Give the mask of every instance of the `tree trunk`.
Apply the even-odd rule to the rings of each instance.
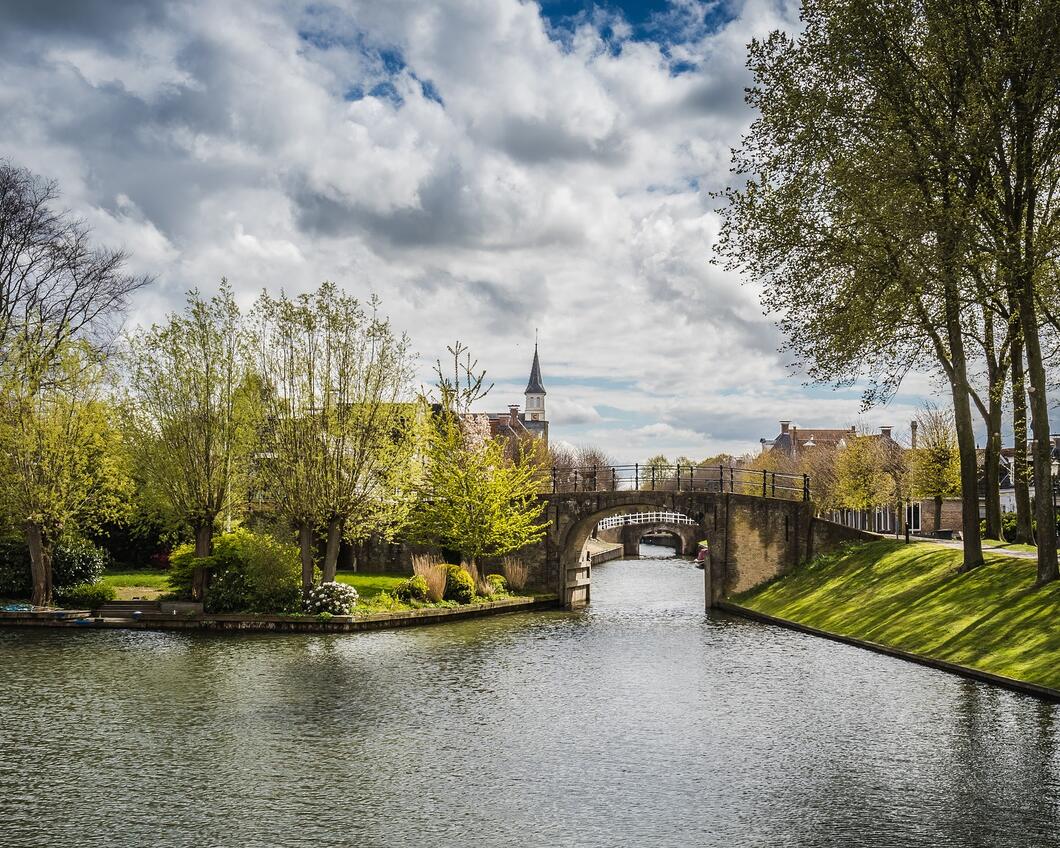
[[[1025,279],[1021,288],[1020,311],[1028,370],[1031,420],[1034,435],[1033,468],[1035,495],[1036,538],[1038,550],[1037,586],[1041,586],[1060,577],[1057,562],[1057,546],[1052,487],[1051,447],[1046,376],[1041,353],[1031,279]]]
[[[1024,359],[1022,338],[1017,337],[1013,342],[1011,355],[1014,450],[1012,482],[1013,483],[1016,514],[1016,533],[1015,542],[1023,544],[1032,544],[1034,540],[1032,525],[1032,510],[1028,483],[1029,477],[1027,457],[1027,400],[1024,377]]]
[[[195,527],[195,555],[197,559],[209,557],[212,553],[213,544],[213,518],[204,520]],[[206,591],[207,576],[205,567],[199,566],[193,570],[192,594],[193,600],[200,601],[204,599]]]
[[[51,606],[53,590],[52,583],[52,548],[38,524],[26,524],[25,531],[31,562],[32,588],[31,603],[36,606]]]
[[[960,462],[963,556],[961,572],[970,571],[983,563],[982,544],[979,524],[978,465],[975,437],[967,375],[967,361],[961,323],[961,307],[957,283],[951,271],[945,281],[945,299],[946,329],[951,361],[950,379]]]
[[[326,532],[326,544],[324,560],[322,570],[322,582],[334,582],[337,570],[337,560],[342,536],[343,522],[338,518],[333,518],[328,521]]]
[[[1000,393],[1004,387],[1000,387],[997,392],[991,387],[989,403],[989,411],[986,422],[988,431],[984,456],[985,512],[986,538],[1003,540],[1002,519],[1000,497],[1000,474],[1002,407]]]
[[[941,515],[943,503],[943,499],[942,496],[934,496],[934,502],[935,512],[933,520],[933,534],[937,537],[941,528]]]
[[[314,537],[313,528],[307,524],[299,524],[298,531],[300,554],[302,569],[302,585],[303,593],[307,594],[313,588],[314,580]]]

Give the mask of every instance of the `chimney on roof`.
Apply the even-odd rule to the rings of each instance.
[[[887,439],[892,439],[892,434],[893,426],[881,426],[880,431],[882,436]]]
[[[780,423],[781,430],[781,434],[787,434],[791,423],[790,420],[781,420]]]
[[[918,425],[917,421],[914,420],[910,422],[911,442],[911,448],[916,450],[917,446],[917,435]]]
[[[856,434],[856,427],[855,425],[851,425],[848,431],[852,434]]]
[[[519,405],[515,404],[511,404],[509,407],[510,422],[512,427],[516,427],[519,422]]]

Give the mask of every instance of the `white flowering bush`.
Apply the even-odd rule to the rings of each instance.
[[[306,613],[315,614],[349,615],[356,604],[358,599],[358,592],[351,586],[337,582],[326,582],[312,588],[304,600],[304,608]]]

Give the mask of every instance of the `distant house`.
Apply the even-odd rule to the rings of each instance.
[[[772,439],[760,439],[762,452],[779,452],[796,463],[809,451],[821,448],[844,450],[851,439],[858,437],[856,427],[834,428],[799,428],[789,420],[780,420],[780,434]],[[882,505],[867,509],[841,509],[830,512],[828,518],[845,525],[884,534],[895,533],[898,527],[898,517],[892,505]],[[905,519],[912,533],[934,526],[935,504],[932,500],[914,500],[907,503]],[[961,524],[961,501],[955,499],[943,501],[942,527],[959,531]],[[902,449],[894,439],[892,426],[882,426],[878,433],[867,434],[863,437],[885,440]],[[916,422],[911,422],[912,448],[916,442]]]
[[[489,420],[490,432],[492,436],[515,440],[531,437],[541,440],[546,449],[548,445],[548,423],[545,406],[546,391],[542,379],[538,349],[536,343],[529,380],[524,392],[525,410],[521,412],[518,404],[509,405],[507,412],[486,413]]]

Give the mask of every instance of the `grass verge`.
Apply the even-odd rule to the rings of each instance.
[[[1060,611],[1060,581],[1035,590],[1036,562],[987,553],[985,565],[967,574],[956,573],[963,553],[935,545],[880,541],[815,559],[776,581],[733,598],[733,602],[757,611],[841,635],[858,638],[1060,690],[1060,629],[1055,625]]]

